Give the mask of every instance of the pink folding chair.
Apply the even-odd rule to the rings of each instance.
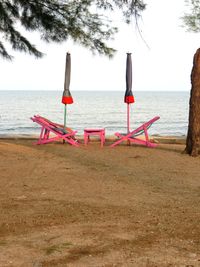
[[[157,116],[147,122],[141,125],[141,126],[127,134],[121,134],[117,132],[115,134],[119,139],[110,146],[113,147],[114,147],[119,144],[125,141],[129,141],[128,142],[137,144],[142,145],[149,147],[155,147],[156,145],[156,144],[149,141],[148,129],[150,128],[152,124],[160,118],[161,117]],[[142,135],[143,133],[145,137],[145,139],[141,139],[136,136]]]
[[[61,139],[65,142],[65,141],[70,144],[77,147],[79,146],[79,144],[75,138],[75,133],[76,135],[77,131],[73,131],[67,127],[65,131],[63,125],[58,124],[51,121],[45,118],[38,115],[35,115],[30,119],[34,122],[38,123],[41,127],[41,131],[39,139],[36,144],[46,144],[52,142],[57,141]],[[50,137],[50,134],[52,134],[55,136]]]

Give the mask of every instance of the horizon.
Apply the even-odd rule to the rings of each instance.
[[[61,92],[62,94],[63,90],[59,89],[61,90],[56,89],[58,90],[53,89],[51,90],[47,90],[37,89],[33,90],[25,89],[7,89],[9,90],[0,89],[0,92],[8,92],[10,91],[15,92],[19,91],[24,92],[22,91],[29,92]],[[190,93],[190,90],[132,90],[134,95],[134,92],[145,92],[149,93],[153,92],[158,93],[173,92],[175,93],[180,92],[185,92]],[[74,89],[70,91],[73,96],[73,92],[106,92],[124,92],[125,94],[125,90],[78,90]]]

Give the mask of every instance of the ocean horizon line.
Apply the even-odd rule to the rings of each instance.
[[[47,89],[28,89],[0,89],[0,92],[14,92],[18,91],[23,92],[23,91],[28,92],[63,92],[63,89],[53,89],[55,90]],[[179,93],[177,92],[184,93],[182,92],[188,93],[191,91],[189,90],[138,90],[134,89],[136,90],[132,90],[134,95],[134,92],[149,92],[168,93],[166,92],[173,93]],[[125,94],[125,89],[123,90],[118,89],[114,90],[82,90],[70,89],[71,93],[74,92],[124,92]]]

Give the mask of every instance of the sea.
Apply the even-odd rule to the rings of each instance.
[[[40,127],[31,120],[31,116],[39,114],[55,122],[63,124],[64,118],[64,106],[61,102],[62,96],[62,91],[2,91],[0,93],[0,137],[15,136],[23,136],[25,137],[38,135],[40,131]],[[186,136],[187,132],[189,107],[189,92],[173,91],[137,91],[133,92],[136,102],[130,105],[130,130],[134,129],[155,116],[160,116],[160,119],[153,124],[149,130],[150,135],[161,136]],[[84,128],[105,128],[107,135],[112,135],[116,132],[127,132],[127,104],[124,103],[124,91],[71,91],[74,100],[73,104],[67,106],[67,126],[78,131],[77,135],[83,135]]]

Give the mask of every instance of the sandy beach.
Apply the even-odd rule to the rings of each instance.
[[[0,139],[0,181],[1,185],[0,200],[0,267],[58,267],[66,266],[87,267],[136,266],[143,267],[200,266],[200,158],[193,158],[182,153],[184,144],[172,140],[171,144],[157,140],[158,146],[152,149],[146,147],[121,145],[114,148],[109,148],[109,141],[101,150],[99,142],[92,141],[87,147],[74,148],[67,144],[57,143],[39,146],[33,145],[34,139],[7,139]]]

